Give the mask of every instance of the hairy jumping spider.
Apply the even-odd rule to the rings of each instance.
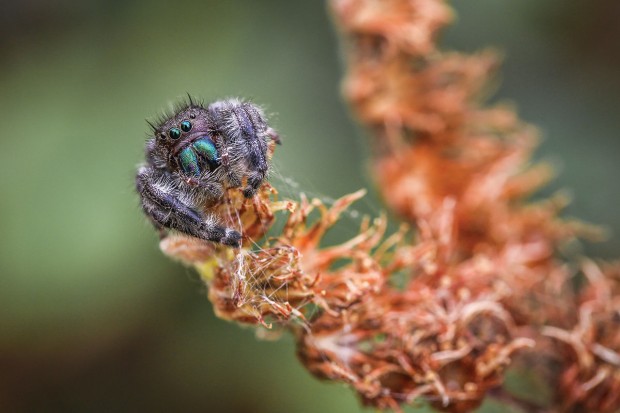
[[[204,212],[221,201],[226,187],[240,187],[245,179],[245,185],[242,190],[246,199],[253,196],[265,178],[269,168],[268,147],[271,139],[279,143],[278,135],[267,124],[265,116],[259,107],[249,102],[236,99],[218,101],[205,106],[194,103],[190,98],[188,102],[179,106],[174,114],[164,117],[157,125],[152,125],[154,136],[146,142],[146,165],[139,167],[136,178],[136,187],[141,199],[142,209],[162,235],[170,228],[201,239],[236,247],[241,245],[241,234],[236,230],[222,226],[216,217]]]

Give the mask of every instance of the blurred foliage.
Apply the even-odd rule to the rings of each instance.
[[[288,177],[299,183],[299,188],[279,186],[283,191],[335,197],[368,185],[364,142],[339,97],[340,67],[337,42],[322,2],[276,0],[193,1],[33,1],[4,2],[0,22],[0,224],[2,239],[0,258],[0,411],[14,412],[178,410],[232,412],[355,411],[359,404],[348,390],[315,381],[296,361],[290,336],[274,343],[255,340],[253,333],[215,319],[196,274],[166,259],[158,250],[156,234],[143,219],[133,188],[134,167],[140,161],[147,129],[145,121],[187,91],[208,101],[238,94],[265,105],[285,143],[276,153],[274,181]],[[561,173],[551,189],[571,188],[576,196],[567,213],[606,226],[616,234],[605,244],[579,246],[593,256],[618,257],[620,242],[620,190],[616,182],[620,175],[620,118],[615,117],[620,100],[620,8],[614,0],[563,2],[477,0],[457,3],[458,21],[444,36],[446,46],[469,51],[489,45],[505,51],[507,58],[496,99],[516,102],[524,118],[540,126],[545,137],[539,157],[557,162]],[[359,207],[363,212],[377,212],[381,205],[372,196]],[[485,411],[503,411],[490,402]]]

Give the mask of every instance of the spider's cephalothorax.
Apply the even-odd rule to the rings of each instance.
[[[136,179],[136,187],[140,197],[143,210],[162,234],[168,229],[176,230],[198,238],[236,247],[241,245],[241,234],[233,229],[222,226],[216,217],[208,214],[208,208],[220,202],[226,187],[241,187],[245,197],[252,197],[265,178],[269,168],[268,149],[270,139],[279,142],[277,134],[267,124],[262,110],[252,103],[236,99],[219,101],[206,106],[190,101],[178,107],[174,114],[164,117],[157,126],[152,125],[154,136],[146,142],[146,165],[139,167]]]

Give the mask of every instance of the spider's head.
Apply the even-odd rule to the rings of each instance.
[[[219,166],[220,160],[219,154],[212,137],[208,112],[205,108],[194,104],[189,104],[180,108],[173,114],[165,118],[154,128],[155,138],[154,142],[158,152],[166,159],[169,168],[180,172],[189,177],[199,177],[205,170],[212,170]]]

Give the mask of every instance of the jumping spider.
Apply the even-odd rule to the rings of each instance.
[[[188,102],[178,107],[176,113],[163,118],[158,125],[152,125],[153,137],[146,142],[146,164],[138,168],[136,179],[136,187],[141,199],[142,208],[162,237],[169,228],[201,239],[235,247],[240,247],[242,235],[236,230],[222,226],[216,217],[202,211],[221,202],[226,187],[241,187],[244,180],[243,195],[247,198],[253,197],[265,178],[269,168],[268,149],[270,139],[279,143],[278,135],[268,125],[261,109],[252,103],[236,99],[218,101],[205,106],[194,103],[190,98]]]

